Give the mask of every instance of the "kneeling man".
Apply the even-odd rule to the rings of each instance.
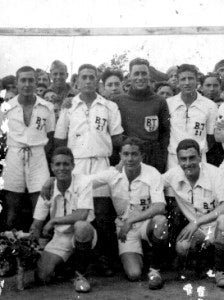
[[[116,222],[119,250],[120,255],[124,270],[129,280],[140,280],[143,266],[143,253],[141,240],[146,240],[152,247],[152,256],[151,267],[148,274],[149,280],[149,288],[153,289],[162,288],[163,281],[159,271],[165,248],[167,244],[167,220],[165,216],[165,203],[163,191],[162,177],[158,171],[153,167],[142,163],[143,155],[143,143],[137,138],[132,137],[125,140],[121,146],[120,157],[123,164],[123,169],[120,173],[114,166],[109,169],[90,176],[92,179],[94,188],[98,187],[103,184],[108,184],[110,191],[113,204],[117,214]]]
[[[207,163],[201,163],[201,154],[199,145],[194,139],[185,139],[179,143],[176,151],[179,164],[179,166],[172,168],[163,175],[165,187],[171,187],[173,191],[178,205],[180,209],[189,222],[186,227],[182,230],[177,238],[176,245],[176,250],[179,256],[186,257],[191,252],[198,252],[210,244],[214,244],[215,248],[214,260],[215,264],[217,286],[224,287],[224,182],[220,175],[218,168]]]
[[[89,255],[89,251],[96,245],[96,232],[90,222],[94,219],[93,208],[92,189],[92,185],[85,175],[76,175],[72,176],[72,171],[74,167],[74,158],[70,149],[66,147],[59,147],[53,152],[51,167],[56,179],[54,183],[54,189],[50,200],[45,200],[40,196],[37,203],[34,214],[34,220],[30,231],[38,238],[42,231],[47,236],[54,229],[54,234],[52,239],[46,246],[38,263],[37,274],[37,278],[43,282],[47,283],[51,280],[55,273],[56,267],[67,261],[71,254],[75,251],[76,259],[78,263],[76,269],[79,276],[75,279],[75,286],[77,291],[84,292],[89,291],[90,287],[88,282],[82,275],[86,270]],[[44,222],[50,212],[50,219],[44,227]]]

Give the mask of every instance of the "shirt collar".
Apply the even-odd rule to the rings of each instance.
[[[71,108],[71,110],[75,110],[79,105],[84,104],[84,102],[80,97],[80,93],[72,99],[73,104]],[[97,103],[105,106],[106,104],[105,102],[109,100],[107,100],[100,95],[96,93],[97,97],[96,98],[93,102],[91,106],[93,107],[93,106],[97,104]]]
[[[54,190],[52,198],[54,199],[58,196],[63,196],[59,190],[57,186],[57,180],[55,180],[54,185]],[[73,184],[72,185],[73,181],[73,179],[69,187],[65,192],[66,195],[66,192],[69,192],[69,194],[72,194],[73,192],[72,188]]]
[[[14,109],[12,108],[19,106],[17,107],[21,107],[21,105],[18,101],[18,99],[19,95],[16,95],[15,97],[10,100],[9,99],[8,105],[9,103],[9,109],[7,110]],[[51,105],[53,104],[49,103],[43,99],[37,95],[35,94],[34,94],[36,98],[36,103],[35,101],[34,107],[39,106],[37,105],[42,105],[48,107],[49,107],[49,104]]]
[[[210,181],[205,170],[204,164],[202,163],[200,163],[200,172],[199,177],[194,187],[199,186],[210,191],[211,187]],[[184,172],[180,166],[178,166],[179,170],[179,174],[177,174],[178,182],[180,183],[184,182],[189,184],[189,182],[187,178],[186,177]]]
[[[182,106],[186,106],[181,97],[181,93],[179,93],[170,100],[171,102],[172,100],[172,105],[170,105],[169,110],[170,108],[170,113],[171,113],[177,109]],[[204,101],[202,101],[204,97],[200,94],[197,91],[197,96],[196,100],[189,106],[194,106],[204,111],[205,110],[207,106],[205,104],[204,106]]]
[[[145,164],[141,163],[141,169],[140,174],[132,181],[139,181],[148,185],[150,175],[147,169],[147,172],[144,172],[145,168]],[[127,180],[128,180],[125,170],[125,169],[123,166],[122,173],[119,174],[123,175],[121,176],[127,178]]]

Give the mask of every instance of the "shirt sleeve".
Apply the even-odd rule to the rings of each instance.
[[[92,210],[94,209],[93,200],[93,194],[92,183],[89,177],[88,177],[84,175],[80,175],[75,181],[76,186],[78,186],[77,197],[77,203],[74,203],[74,209],[87,209]]]
[[[96,173],[98,174],[93,174],[89,175],[90,180],[92,181],[93,187],[94,189],[102,186],[103,185],[108,184],[110,187],[111,180],[115,177],[118,172],[114,167],[111,167],[107,170],[103,171]]]
[[[207,134],[212,135],[214,134],[214,131],[216,120],[218,113],[218,109],[216,105],[217,104],[211,103],[210,109],[209,110],[209,114],[206,125],[207,129]]]
[[[55,133],[54,137],[60,139],[66,139],[68,136],[69,124],[68,109],[64,108],[61,112],[56,126]]]
[[[124,131],[121,125],[121,116],[120,112],[116,103],[110,102],[111,108],[109,112],[109,132],[111,136],[117,135],[122,133]]]
[[[46,202],[40,195],[39,197],[34,211],[33,218],[37,220],[44,221],[47,217],[49,213],[50,209],[50,202],[46,200]]]
[[[150,191],[151,199],[152,203],[162,203],[166,204],[166,203],[163,190],[164,188],[162,177],[159,173],[160,172],[156,172],[154,176],[153,177],[153,181],[150,187]]]
[[[49,133],[47,132],[51,132],[55,131],[55,117],[54,108],[52,104],[52,107],[50,109],[49,116],[46,122],[46,132]]]
[[[167,188],[171,186],[170,183],[170,177],[169,179],[170,175],[169,177],[170,171],[168,171],[166,172],[163,174],[162,173],[162,177],[164,188]]]

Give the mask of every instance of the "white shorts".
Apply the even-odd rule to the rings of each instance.
[[[74,246],[74,232],[65,233],[61,233],[57,231],[56,230],[53,237],[51,240],[46,246],[44,250],[51,253],[55,254],[59,256],[63,259],[64,262],[66,262],[73,252],[75,247]],[[97,233],[93,226],[94,236],[92,242],[92,249],[94,248],[97,242]]]
[[[128,233],[125,242],[120,242],[122,241],[118,240],[119,256],[120,255],[124,253],[131,252],[137,253],[142,255],[143,253],[141,240],[145,240],[150,244],[151,244],[147,236],[147,228],[148,224],[153,220],[151,219],[140,222],[139,222],[132,225],[132,227]],[[117,226],[117,233],[119,232],[120,228],[121,227]]]
[[[110,166],[109,159],[106,157],[95,157],[91,158],[75,158],[75,173],[82,174],[90,175],[91,174],[95,174],[101,171],[107,170]],[[94,197],[108,197],[110,196],[109,187],[105,185],[94,190],[93,193]]]
[[[4,189],[10,191],[19,193],[23,193],[27,187],[29,193],[39,192],[46,181],[50,176],[44,148],[45,147],[30,147],[30,150],[21,148],[13,147],[9,147],[6,157],[6,165],[3,171]]]

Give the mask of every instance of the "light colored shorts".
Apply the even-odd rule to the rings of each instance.
[[[88,175],[93,174],[106,170],[110,167],[109,159],[106,157],[94,157],[92,158],[75,158],[75,173]],[[108,197],[110,196],[109,187],[106,185],[103,186],[93,190],[93,196],[95,197]]]
[[[66,262],[73,252],[75,247],[74,244],[74,234],[73,232],[65,233],[61,233],[57,231],[56,230],[53,237],[51,240],[46,246],[44,250],[51,253],[55,254],[59,256],[63,259],[64,262]],[[93,226],[94,236],[92,242],[92,249],[94,248],[97,242],[97,233]]]
[[[145,240],[150,244],[151,244],[147,236],[147,227],[150,222],[152,222],[152,219],[151,219],[141,222],[135,223],[130,230],[127,235],[126,241],[122,243],[119,239],[118,241],[119,255],[124,254],[122,253],[132,252],[137,253],[142,255],[143,253],[141,240]],[[121,227],[117,226],[117,233],[119,232],[120,228]]]
[[[13,147],[9,147],[6,157],[6,165],[3,171],[4,189],[14,192],[21,193],[25,192],[25,188],[27,188],[29,193],[39,192],[46,181],[50,176],[44,148],[45,147],[30,147],[30,150],[25,150],[21,148]]]

